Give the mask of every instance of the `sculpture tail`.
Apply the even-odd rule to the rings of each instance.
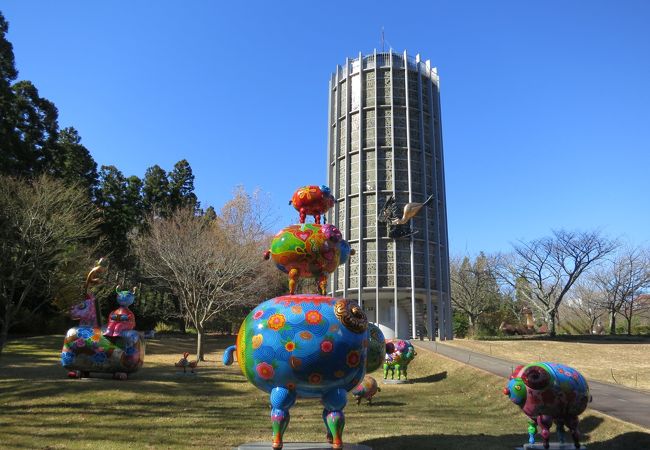
[[[230,365],[233,363],[234,359],[233,354],[236,350],[236,346],[232,345],[227,348],[226,349],[224,353],[223,358],[222,360],[224,365]]]

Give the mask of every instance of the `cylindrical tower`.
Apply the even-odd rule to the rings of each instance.
[[[349,59],[332,74],[329,89],[328,181],[337,203],[328,214],[328,221],[339,227],[356,252],[350,263],[337,269],[331,278],[329,288],[332,295],[357,300],[363,307],[370,321],[377,323],[387,337],[414,338],[425,335],[429,338],[452,339],[447,227],[438,74],[429,62],[406,54],[376,51],[372,54]],[[379,221],[378,216],[390,196],[394,196],[399,217],[406,203],[423,203],[431,194],[433,198],[410,222],[411,235],[390,238],[387,224]]]

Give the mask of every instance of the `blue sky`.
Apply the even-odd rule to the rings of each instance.
[[[367,1],[221,2],[213,1],[13,1],[0,2],[0,8],[11,25],[8,37],[13,44],[20,79],[30,79],[59,109],[61,127],[75,126],[98,164],[114,164],[127,175],[143,176],[146,168],[156,163],[169,171],[179,159],[188,159],[195,173],[196,193],[203,205],[222,206],[237,185],[270,193],[280,226],[295,220],[295,211],[286,204],[297,186],[326,182],[328,80],[331,72],[347,58],[379,48],[382,26],[388,47],[429,58],[440,74],[450,244],[451,254],[508,251],[514,241],[547,236],[552,228],[596,229],[639,245],[650,244],[650,2],[642,0],[610,1],[435,1],[407,2]]]

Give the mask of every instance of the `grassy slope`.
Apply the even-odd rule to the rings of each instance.
[[[242,442],[270,441],[270,425],[267,395],[248,384],[237,366],[225,367],[217,363],[224,348],[232,342],[213,338],[208,341],[209,361],[200,366],[198,376],[178,376],[173,364],[184,350],[193,351],[193,340],[166,338],[149,341],[144,368],[127,381],[121,382],[110,379],[68,380],[58,361],[58,353],[63,336],[27,338],[23,343],[11,342],[0,360],[0,447],[13,449],[146,448],[230,448]],[[512,448],[526,441],[526,417],[502,395],[504,380],[422,350],[408,371],[414,383],[407,385],[384,385],[372,406],[357,406],[351,397],[346,410],[345,441],[368,444],[375,449],[445,449],[482,450]],[[650,435],[648,431],[588,410],[583,416],[583,428],[590,450],[650,448]],[[323,441],[324,435],[320,403],[312,400],[300,400],[291,410],[292,419],[285,436],[285,441]]]
[[[461,339],[456,339],[448,343],[513,361],[529,362],[538,361],[550,361],[565,364],[577,369],[587,378],[612,383],[616,382],[627,387],[650,390],[650,344],[646,339],[640,342],[608,340],[578,342],[555,340],[502,340],[488,341]]]

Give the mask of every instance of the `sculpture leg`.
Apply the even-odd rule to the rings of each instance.
[[[326,294],[327,282],[327,274],[323,273],[322,272],[319,276],[318,287],[319,285],[319,290],[321,295],[325,295]]]
[[[409,366],[405,365],[402,368],[402,372],[405,380],[407,380],[407,367]]]
[[[320,214],[315,214],[317,215],[314,215],[315,224],[320,224],[321,222],[321,218]]]
[[[299,212],[299,222],[302,224],[304,224],[306,220],[306,213],[302,207],[301,210]]]
[[[577,416],[571,416],[568,420],[567,424],[571,433],[575,446],[578,450],[580,447],[580,439],[581,435],[579,431],[579,420]]]
[[[535,441],[535,434],[537,433],[537,429],[536,422],[533,420],[529,420],[528,427],[527,432],[528,430],[529,438],[529,443],[534,445]]]
[[[401,380],[402,370],[402,368],[400,364],[396,364],[395,367],[395,368],[397,371],[398,380]]]
[[[383,370],[384,368],[384,379],[387,379],[388,371],[389,367],[387,363],[384,363]]]
[[[287,427],[290,420],[289,408],[296,402],[296,394],[283,387],[274,387],[270,393],[271,411],[271,417],[273,437],[272,448],[278,450],[283,448],[283,435]]]
[[[332,439],[332,448],[336,450],[342,449],[343,447],[342,435],[345,423],[343,409],[347,402],[347,392],[343,389],[339,388],[326,392],[321,399],[325,409],[324,413],[326,425],[328,430],[328,437],[331,433]],[[328,413],[325,415],[325,410]]]
[[[556,422],[556,429],[559,443],[565,443],[565,434],[564,421],[561,419],[557,419]]]
[[[293,295],[295,292],[296,283],[298,278],[299,272],[297,269],[291,269],[288,274],[289,278],[289,287],[290,295]]]
[[[333,440],[333,437],[331,432],[330,431],[327,420],[327,417],[330,412],[328,409],[324,408],[322,414],[322,418],[325,425],[326,433],[326,439],[328,443],[332,444]]]
[[[552,417],[545,415],[541,415],[537,417],[537,422],[541,429],[541,433],[543,441],[544,448],[548,450],[549,446],[550,431],[549,429],[552,425],[553,421]]]

